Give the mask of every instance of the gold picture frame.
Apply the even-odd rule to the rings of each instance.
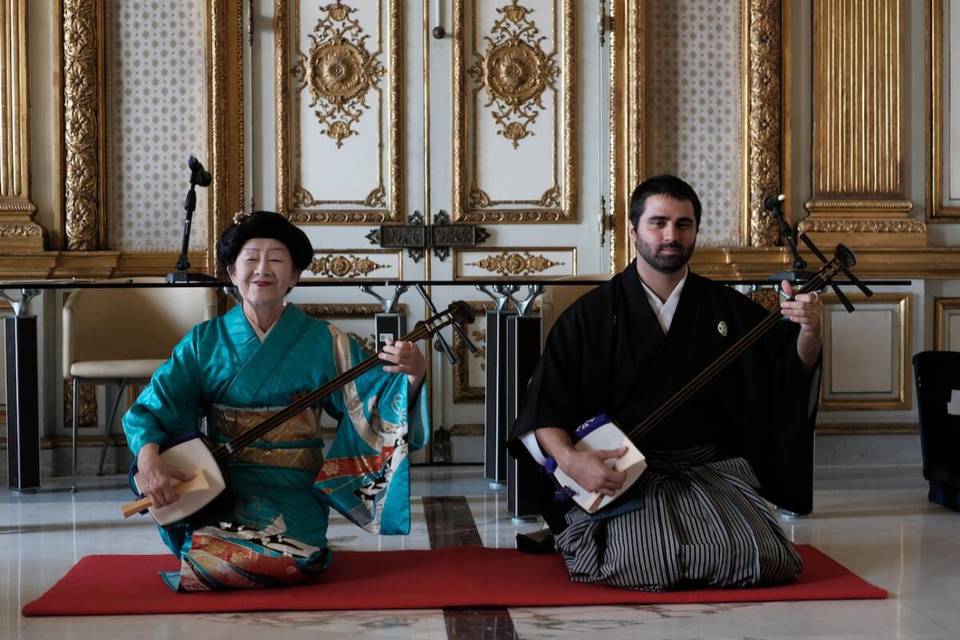
[[[787,202],[791,202],[790,183],[790,136],[783,123],[790,115],[782,110],[791,85],[790,30],[784,26],[789,20],[791,5],[780,0],[740,0],[740,84],[742,97],[741,128],[741,209],[738,220],[741,245],[745,247],[776,247],[777,225],[762,208],[763,196],[778,188],[786,189]],[[610,223],[613,231],[611,264],[614,271],[622,270],[635,255],[627,232],[629,201],[632,190],[647,174],[645,94],[646,76],[644,45],[645,2],[615,0],[610,3],[613,19],[610,54],[611,98],[610,129],[612,210]]]
[[[835,294],[827,294],[823,296],[824,313],[823,330],[824,334],[823,373],[819,402],[821,410],[906,410],[911,408],[911,384],[912,378],[909,374],[909,367],[911,348],[911,293],[879,293],[870,298],[859,294],[846,294],[861,315],[870,306],[889,308],[896,311],[896,326],[891,327],[891,365],[894,374],[890,391],[831,392],[833,358],[831,322],[829,314],[834,310],[846,314]]]
[[[925,48],[929,94],[927,101],[926,139],[929,145],[927,199],[927,222],[956,222],[960,217],[960,205],[949,206],[943,204],[944,189],[943,184],[944,140],[949,136],[948,121],[944,114],[944,48],[944,0],[925,0]]]
[[[118,258],[102,255],[108,249],[106,124],[107,120],[106,90],[108,57],[107,44],[108,0],[60,0],[57,22],[60,80],[59,105],[61,114],[58,156],[63,175],[59,227],[50,231],[52,239],[72,253],[86,255],[106,269],[116,269]],[[234,0],[204,0],[207,70],[208,167],[213,177],[207,211],[208,242],[206,250],[195,265],[213,274],[216,268],[216,240],[238,210],[243,209],[244,197],[243,20],[243,4]],[[127,262],[136,263],[136,257],[127,256]]]
[[[453,390],[453,404],[470,403],[485,403],[485,379],[478,384],[470,379],[469,370],[469,365],[471,358],[485,358],[486,350],[486,337],[485,320],[487,312],[495,308],[494,302],[482,301],[469,301],[468,303],[474,315],[475,321],[463,329],[469,333],[471,326],[479,326],[480,330],[474,329],[473,333],[469,336],[477,348],[477,353],[473,354],[469,352],[465,343],[457,332],[453,332],[453,350],[456,361],[452,366]]]
[[[960,298],[954,297],[934,297],[934,338],[933,349],[937,351],[960,351],[960,344],[952,345],[949,336],[949,319],[952,314],[960,315]]]

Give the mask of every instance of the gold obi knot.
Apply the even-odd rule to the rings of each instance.
[[[232,454],[230,460],[235,462],[317,471],[324,465],[317,414],[308,408],[276,427],[252,444]],[[215,405],[211,412],[212,435],[230,440],[249,430],[284,408],[239,408]]]

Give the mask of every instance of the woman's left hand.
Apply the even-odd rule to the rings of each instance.
[[[385,372],[406,374],[411,387],[416,388],[422,380],[426,371],[426,361],[423,355],[414,342],[404,341],[387,341],[384,345],[383,349],[379,356],[381,360],[392,363],[383,367]]]

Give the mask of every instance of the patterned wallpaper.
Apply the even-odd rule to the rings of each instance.
[[[697,192],[703,205],[703,216],[698,241],[701,245],[739,245],[741,159],[740,144],[741,115],[740,76],[740,2],[712,0],[647,0],[646,87],[648,174],[673,173],[687,180]]]
[[[150,0],[108,0],[108,76],[107,115],[109,235],[111,248],[127,251],[179,251],[182,237],[185,196],[189,187],[188,154],[193,153],[206,165],[206,93],[204,45],[204,4],[202,0],[177,0],[173,2]],[[198,187],[198,203],[192,226],[190,248],[202,250],[206,245],[207,193]]]

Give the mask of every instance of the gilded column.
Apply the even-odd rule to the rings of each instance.
[[[646,83],[646,65],[644,43],[645,2],[626,0],[611,2],[613,22],[611,41],[610,79],[611,83],[610,108],[611,187],[612,201],[612,271],[620,271],[634,258],[634,248],[629,237],[629,201],[633,190],[646,173],[646,148],[644,96],[643,88]]]
[[[62,0],[62,61],[64,146],[63,150],[65,235],[66,249],[73,251],[90,251],[104,248],[106,244],[106,219],[104,203],[104,140],[103,131],[104,109],[103,12],[102,0]]]
[[[926,227],[909,215],[913,204],[906,198],[903,169],[907,161],[904,134],[905,119],[906,47],[907,26],[903,0],[815,0],[813,34],[813,96],[812,199],[805,205],[812,215],[800,224],[801,230],[829,241],[847,241],[857,246],[901,247],[926,245]]]
[[[289,209],[290,185],[290,161],[291,129],[290,98],[288,76],[292,67],[290,51],[290,26],[286,0],[275,0],[274,9],[275,59],[276,63],[274,88],[275,92],[276,164],[276,210],[286,215]]]
[[[213,179],[210,188],[208,222],[208,246],[206,256],[206,273],[217,273],[217,241],[236,213],[244,209],[244,150],[243,63],[244,29],[243,3],[232,0],[207,0],[209,27],[207,53],[209,62],[208,69],[208,144],[210,160],[209,166]]]
[[[36,208],[30,199],[30,162],[27,21],[27,0],[0,0],[0,253],[41,251],[45,248],[43,230],[33,219]]]
[[[777,190],[784,184],[781,159],[783,153],[782,136],[782,57],[781,0],[750,0],[746,17],[750,21],[745,31],[747,39],[746,65],[749,88],[746,106],[749,112],[745,120],[747,150],[745,154],[747,163],[745,204],[746,211],[744,228],[748,230],[747,245],[759,247],[773,247],[778,242],[778,226],[762,205],[764,197]]]

